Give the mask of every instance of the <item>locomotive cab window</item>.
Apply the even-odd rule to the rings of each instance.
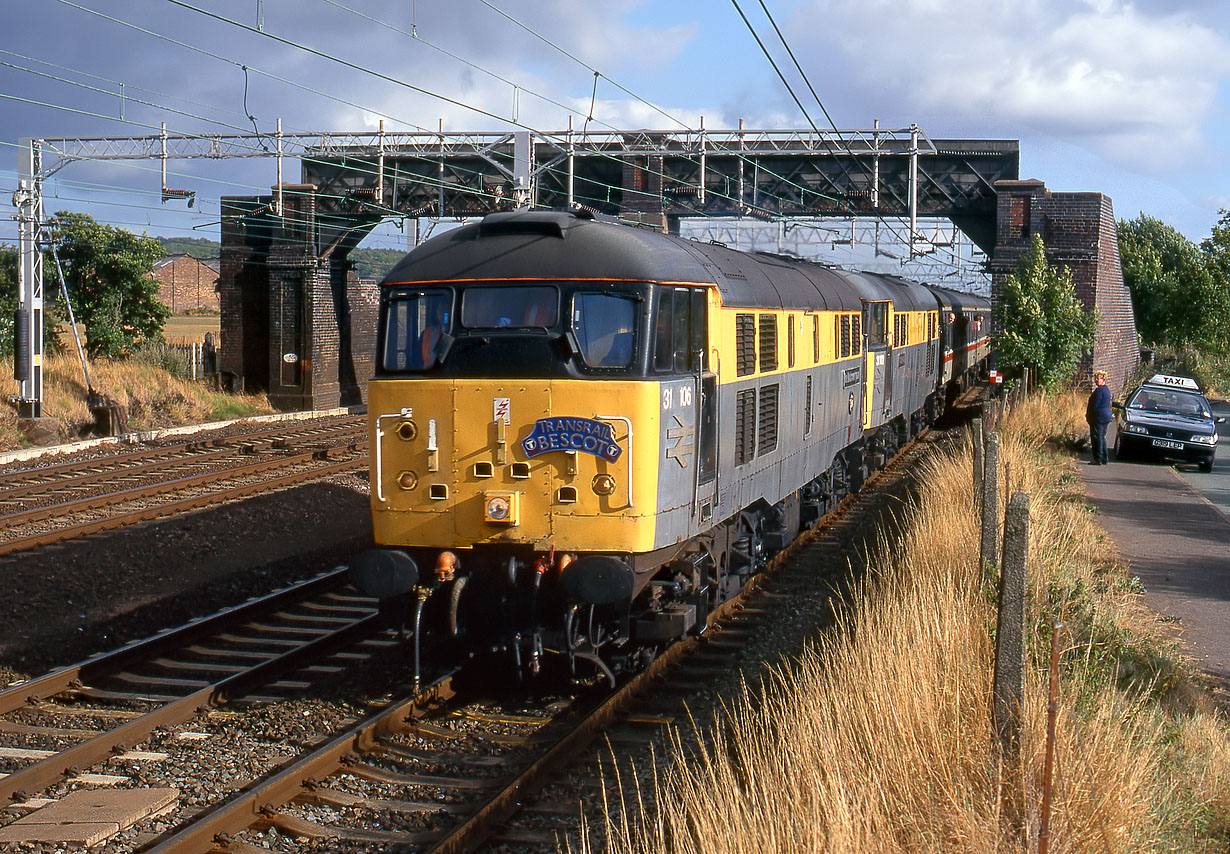
[[[436,364],[440,339],[449,332],[451,317],[452,294],[446,290],[433,290],[394,295],[388,302],[383,333],[384,340],[381,355],[383,369],[391,371],[426,371]]]
[[[864,302],[864,329],[867,339],[867,347],[889,346],[888,314],[889,304],[886,300],[879,302]]]
[[[553,286],[506,286],[494,287],[472,286],[465,290],[462,297],[461,314],[461,325],[468,328],[550,328],[556,325],[558,318],[558,290]]]
[[[654,329],[654,350],[653,369],[658,372],[691,373],[703,366],[706,337],[706,305],[704,291],[700,289],[677,288],[669,289],[659,289],[656,298]]]
[[[573,297],[572,329],[579,347],[579,358],[587,367],[602,369],[627,368],[632,364],[634,353],[637,298],[630,295],[603,293],[578,293]]]

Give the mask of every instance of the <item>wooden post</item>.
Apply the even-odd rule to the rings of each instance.
[[[1041,814],[1038,842],[1038,854],[1048,854],[1050,837],[1049,824],[1054,764],[1055,735],[1058,706],[1058,682],[1059,636],[1064,624],[1057,620],[1052,623],[1051,653],[1046,750],[1045,754]]]
[[[974,500],[976,508],[981,506],[981,497],[983,473],[983,439],[982,418],[974,418],[972,426],[973,454],[973,474]]]
[[[981,519],[980,564],[984,572],[994,572],[999,562],[999,441],[997,433],[991,432],[986,436],[984,452],[984,463],[981,487]]]
[[[1012,496],[1005,515],[994,674],[994,717],[1000,773],[1001,814],[1011,837],[1024,842],[1026,833],[1024,755],[1022,714],[1025,685],[1025,636],[1029,511],[1029,496],[1021,491]]]

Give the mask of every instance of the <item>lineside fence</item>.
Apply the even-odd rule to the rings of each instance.
[[[1017,843],[1020,851],[1030,849],[1024,733],[1025,674],[1027,665],[1028,567],[1030,495],[1022,490],[1014,491],[1010,464],[1001,465],[999,427],[1005,414],[1025,400],[1032,388],[1030,373],[1005,392],[1004,396],[985,405],[983,417],[973,421],[973,488],[980,526],[980,561],[985,581],[999,590],[993,687],[994,761],[999,781],[1001,826],[1005,837]],[[1058,693],[1058,641],[1063,625],[1057,622],[1052,625],[1047,735],[1041,809],[1036,843],[1039,854],[1048,853]],[[1000,512],[1001,487],[1007,506]]]
[[[213,333],[207,333],[202,341],[182,340],[155,345],[152,349],[154,360],[159,362],[171,372],[186,379],[213,383],[217,383],[220,348],[216,345]]]

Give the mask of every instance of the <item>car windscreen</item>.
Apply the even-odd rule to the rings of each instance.
[[[1167,390],[1141,388],[1131,396],[1127,403],[1128,410],[1203,418],[1208,418],[1212,415],[1203,396]]]

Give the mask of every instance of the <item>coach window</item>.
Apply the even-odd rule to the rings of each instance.
[[[572,329],[580,349],[579,357],[589,368],[625,368],[632,364],[635,340],[636,301],[632,296],[603,293],[577,293],[573,299]]]
[[[389,371],[424,371],[434,366],[437,358],[436,348],[440,338],[448,332],[451,316],[451,293],[445,289],[412,293],[395,294],[388,298],[385,317],[382,367]]]

